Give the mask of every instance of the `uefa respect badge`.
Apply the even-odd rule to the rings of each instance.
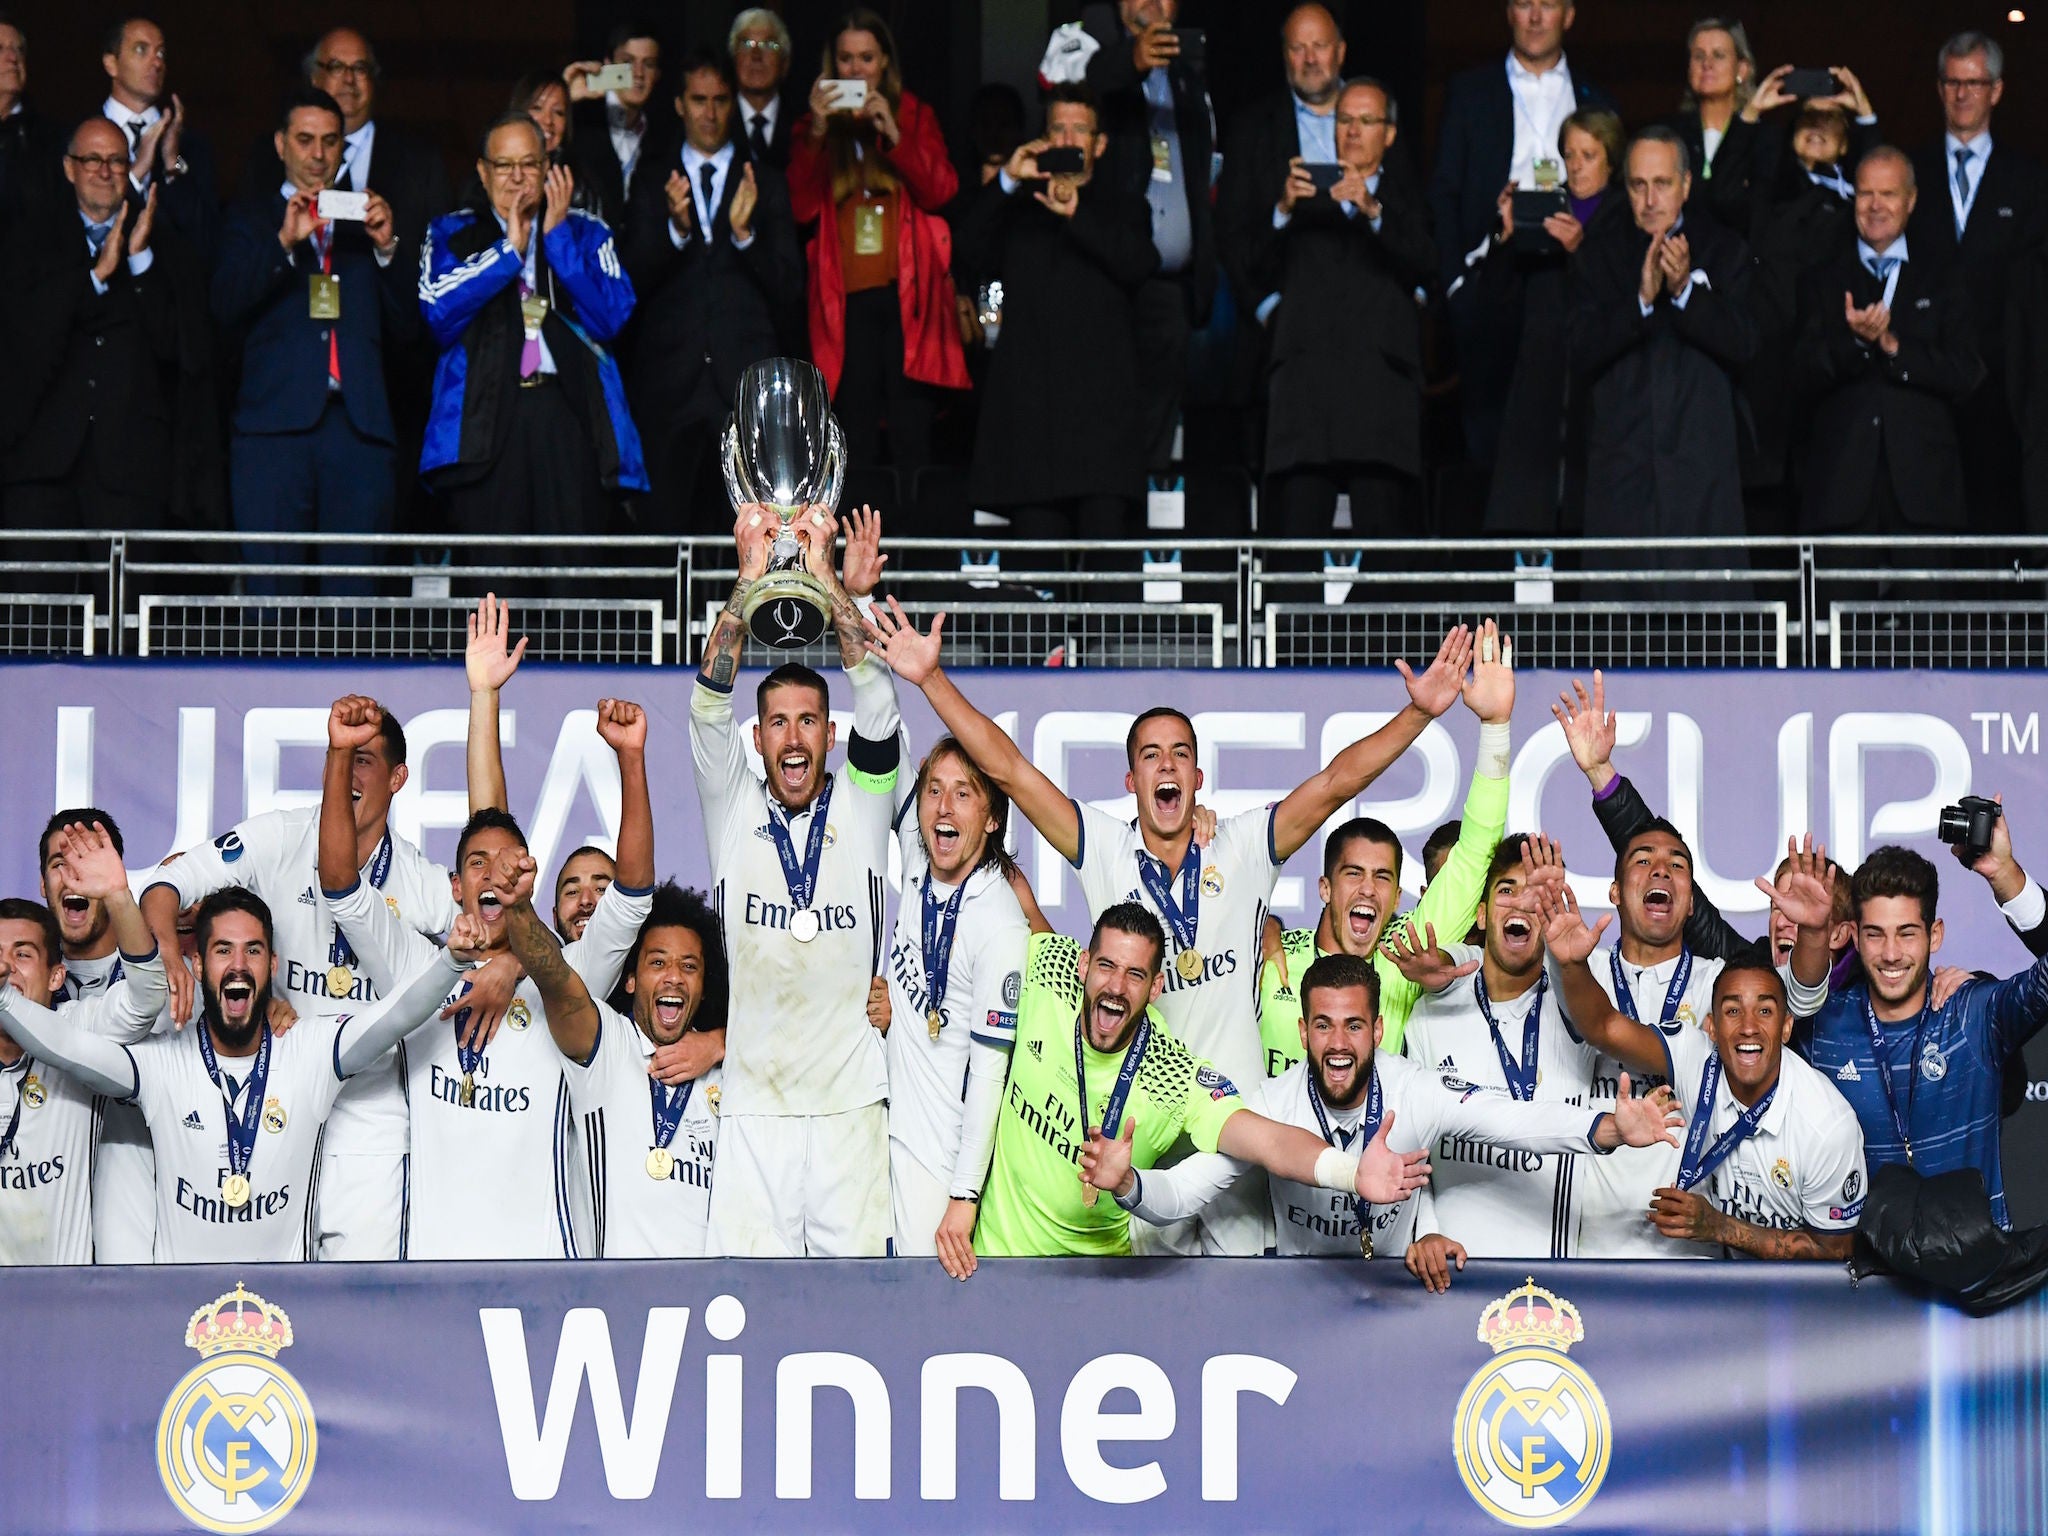
[[[297,1504],[311,1480],[318,1448],[314,1412],[300,1384],[276,1361],[279,1353],[294,1342],[289,1317],[279,1308],[238,1284],[235,1290],[196,1310],[187,1327],[184,1343],[198,1351],[202,1360],[172,1389],[158,1422],[157,1457],[165,1491],[180,1513],[203,1530],[221,1533],[259,1532],[276,1524]]]
[[[1482,1313],[1476,1336],[1493,1350],[1494,1359],[1471,1379],[1461,1396],[1454,1421],[1454,1446],[1461,1478],[1478,1505],[1504,1524],[1530,1529],[1562,1525],[1584,1510],[1598,1492],[1611,1457],[1610,1414],[1596,1385],[1583,1368],[1567,1358],[1568,1349],[1585,1338],[1579,1310],[1529,1279],[1524,1286],[1489,1304]]]

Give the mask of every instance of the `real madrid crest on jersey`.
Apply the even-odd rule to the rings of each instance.
[[[1220,897],[1224,889],[1224,881],[1219,867],[1212,864],[1203,868],[1200,885],[1203,896]]]
[[[1482,1313],[1476,1336],[1494,1351],[1494,1359],[1471,1379],[1459,1400],[1454,1423],[1454,1447],[1460,1475],[1476,1502],[1498,1520],[1516,1527],[1539,1528],[1562,1524],[1581,1512],[1597,1494],[1611,1456],[1611,1426],[1606,1405],[1590,1376],[1565,1353],[1585,1336],[1580,1314],[1572,1304],[1537,1286],[1531,1278],[1520,1288],[1489,1304]]]
[[[44,1085],[36,1074],[30,1073],[25,1076],[19,1091],[21,1102],[29,1109],[39,1108],[46,1102],[47,1092]]]
[[[1793,1186],[1793,1174],[1788,1160],[1780,1158],[1775,1161],[1771,1170],[1772,1181],[1779,1189],[1789,1191]]]
[[[511,1004],[505,1017],[505,1022],[508,1027],[516,1031],[525,1031],[531,1024],[531,1013],[523,1000],[515,999]]]
[[[1945,1055],[1934,1041],[1927,1041],[1923,1047],[1919,1061],[1919,1069],[1924,1079],[1929,1082],[1940,1082],[1946,1075],[1948,1066]]]
[[[205,1531],[229,1533],[262,1531],[279,1522],[300,1500],[314,1472],[318,1435],[313,1410],[301,1386],[275,1359],[293,1340],[290,1318],[279,1308],[240,1286],[194,1312],[184,1342],[201,1353],[201,1362],[173,1388],[160,1417],[157,1439],[158,1466],[168,1497],[182,1515]]]
[[[261,1121],[264,1130],[272,1134],[281,1134],[287,1126],[287,1115],[280,1099],[275,1096],[270,1096],[266,1098]]]

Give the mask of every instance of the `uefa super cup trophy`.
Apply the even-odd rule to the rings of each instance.
[[[820,640],[831,617],[831,601],[826,587],[804,567],[804,552],[791,526],[806,509],[821,507],[829,519],[841,495],[845,455],[842,433],[832,414],[823,374],[808,362],[779,357],[750,365],[739,382],[734,410],[722,434],[721,457],[728,492],[735,506],[760,503],[779,519],[766,571],[746,595],[741,613],[755,641],[772,648],[796,648]]]

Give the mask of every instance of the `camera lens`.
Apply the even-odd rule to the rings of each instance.
[[[1955,844],[1961,842],[1969,836],[1969,816],[1961,806],[1946,806],[1940,811],[1938,825],[1938,836],[1944,843]]]

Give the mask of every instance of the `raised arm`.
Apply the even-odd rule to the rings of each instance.
[[[653,823],[645,757],[648,723],[646,713],[638,704],[618,699],[602,699],[597,706],[597,731],[617,758],[621,782],[621,808],[614,878],[631,891],[648,891],[656,884]]]
[[[332,703],[328,724],[328,746],[324,762],[317,848],[318,881],[323,892],[338,896],[354,887],[360,878],[357,832],[354,818],[352,775],[356,753],[366,750],[379,734],[383,712],[376,700],[360,695],[346,695]]]
[[[523,660],[528,642],[524,636],[509,646],[509,604],[488,593],[468,619],[465,667],[469,690],[469,711],[466,746],[469,809],[472,814],[486,808],[510,810],[503,767],[499,714],[499,693]]]
[[[95,821],[89,826],[73,822],[60,829],[52,850],[62,857],[73,888],[82,896],[102,901],[123,963],[123,979],[102,995],[94,1022],[98,1032],[113,1040],[133,1043],[150,1035],[169,995],[164,954],[131,894],[126,868],[103,825]]]
[[[748,593],[766,571],[774,517],[764,505],[750,504],[740,507],[734,530],[739,562],[738,574],[733,590],[711,629],[698,677],[713,688],[729,694],[736,676],[746,631],[742,610]]]
[[[600,1016],[582,979],[563,957],[559,941],[533,909],[532,900],[537,868],[529,853],[510,847],[499,852],[492,882],[501,895],[507,943],[540,993],[551,1034],[564,1055],[577,1062],[589,1062],[597,1044]]]
[[[1662,1036],[1656,1029],[1631,1019],[1619,1011],[1599,987],[1587,962],[1613,917],[1609,913],[1593,929],[1586,926],[1568,884],[1545,884],[1539,896],[1545,922],[1544,936],[1550,967],[1570,1026],[1579,1039],[1636,1069],[1669,1077],[1672,1067]]]
[[[139,1074],[132,1054],[123,1046],[79,1027],[47,1007],[31,1002],[14,989],[5,972],[0,972],[0,1024],[17,1044],[42,1061],[71,1074],[92,1091],[121,1101],[133,1100],[139,1090]]]
[[[919,634],[892,595],[886,613],[878,605],[872,618],[878,640],[869,641],[870,653],[886,662],[896,675],[920,688],[948,731],[960,742],[974,762],[1011,800],[1039,832],[1070,864],[1080,855],[1081,821],[1076,804],[1044,775],[1001,729],[966,698],[938,664],[945,613],[935,614],[929,634]]]
[[[1272,822],[1274,853],[1282,863],[1296,853],[1339,808],[1357,797],[1421,735],[1424,729],[1459,697],[1473,653],[1472,631],[1460,624],[1447,633],[1434,660],[1419,677],[1403,659],[1396,663],[1410,694],[1410,703],[1375,733],[1346,747],[1325,768],[1301,784],[1276,806]]]

